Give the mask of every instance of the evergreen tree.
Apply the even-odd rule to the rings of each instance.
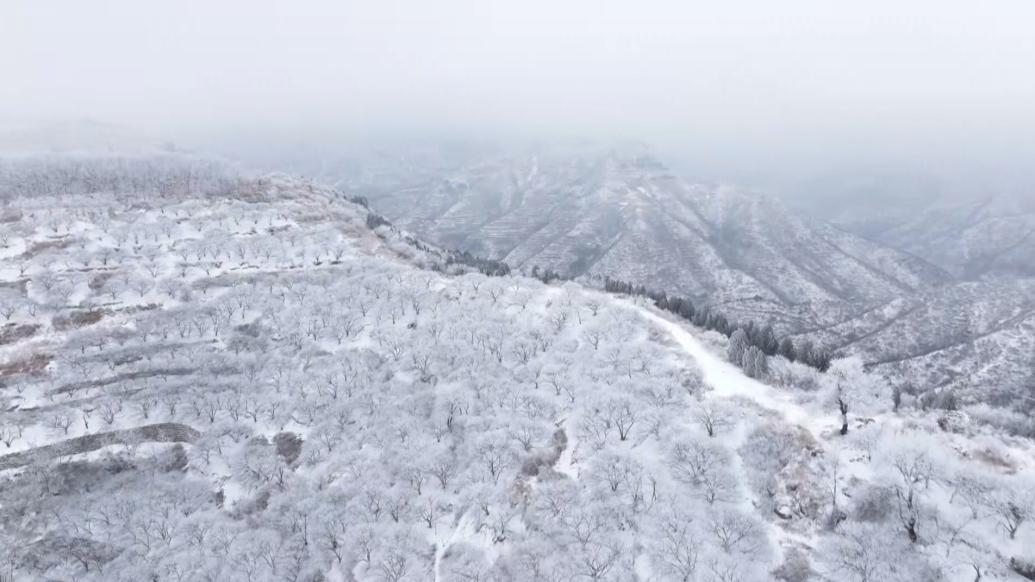
[[[777,355],[779,348],[779,343],[771,326],[767,325],[759,331],[757,346],[767,355]]]
[[[762,352],[759,349],[755,354],[755,378],[762,379],[766,378],[769,374],[768,357]]]
[[[812,357],[813,357],[814,347],[813,343],[809,340],[805,340],[798,348],[797,353],[798,360],[807,365],[813,366]]]
[[[748,347],[747,335],[743,329],[737,328],[730,337],[727,352],[727,356],[730,362],[741,366]]]
[[[749,346],[742,356],[742,367],[747,375],[752,378],[761,379],[765,377],[768,373],[768,362],[767,357],[761,349],[756,346]]]
[[[831,353],[819,349],[813,349],[811,355],[809,365],[823,372],[825,372],[830,366],[832,358]]]
[[[782,356],[790,361],[796,361],[797,357],[797,353],[793,342],[790,337],[785,337],[781,342],[778,353]]]
[[[749,345],[758,345],[758,330],[755,325],[754,321],[749,321],[746,326],[743,327],[746,335],[747,341]]]
[[[605,277],[604,288],[606,292],[648,297],[657,308],[675,314],[701,328],[718,332],[731,338],[730,351],[730,361],[738,365],[743,365],[742,359],[747,347],[756,347],[765,356],[781,355],[791,361],[797,361],[823,371],[829,367],[832,357],[829,353],[814,348],[812,343],[806,340],[797,347],[790,338],[779,341],[771,325],[760,325],[752,321],[741,324],[734,323],[718,312],[703,308],[697,308],[689,298],[669,295],[665,292],[652,290],[640,285]],[[548,269],[542,270],[535,268],[531,273],[544,282],[561,279],[560,275]],[[733,343],[732,336],[739,331],[739,338]],[[767,363],[762,363],[763,367],[767,370]]]

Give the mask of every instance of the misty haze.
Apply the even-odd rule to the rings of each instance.
[[[837,3],[806,0],[711,3],[664,0],[293,2],[10,1],[0,13],[0,581],[165,582],[974,582],[1035,580],[1035,6],[1022,0]]]

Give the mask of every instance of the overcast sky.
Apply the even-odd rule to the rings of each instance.
[[[618,135],[683,146],[690,155],[716,152],[753,159],[820,156],[832,163],[862,152],[890,159],[997,160],[1017,166],[1035,150],[1035,3],[1030,0],[711,1],[625,0],[416,1],[265,0],[4,0],[0,14],[0,117],[16,121],[87,117],[171,133],[246,127],[312,131],[324,127],[422,132],[452,130],[483,133],[517,131]]]

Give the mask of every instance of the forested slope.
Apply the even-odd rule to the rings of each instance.
[[[826,374],[774,357],[756,381],[723,361],[726,339],[667,318],[641,299],[510,275],[487,277],[507,270],[429,246],[372,217],[362,204],[326,187],[286,176],[246,177],[194,158],[170,157],[22,160],[4,165],[0,289],[3,307],[0,351],[0,580],[551,580],[972,580],[975,573],[1006,579],[1024,567],[1034,536],[1028,517],[1034,509],[1031,441],[996,433],[961,416],[928,414],[904,405],[897,410],[892,391],[853,360],[837,361]]]

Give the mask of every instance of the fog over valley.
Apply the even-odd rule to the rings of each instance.
[[[749,0],[716,5],[652,0],[635,4],[613,1],[489,3],[467,1],[354,3],[306,0],[287,6],[231,0],[148,7],[128,0],[104,0],[98,3],[61,2],[51,8],[20,1],[5,7],[0,28],[6,47],[0,62],[7,74],[0,90],[0,116],[10,123],[88,118],[131,126],[162,138],[201,144],[236,140],[255,149],[260,141],[321,144],[361,143],[391,135],[408,140],[437,136],[490,139],[500,136],[630,138],[644,141],[674,155],[698,178],[747,181],[772,190],[799,190],[834,171],[859,179],[877,168],[901,190],[909,177],[940,182],[939,190],[980,194],[1031,185],[1033,113],[1035,45],[1028,27],[1035,9],[1021,0],[997,0],[984,7],[961,1],[880,2],[848,7],[810,0],[772,3]],[[852,184],[825,186],[852,194]]]

